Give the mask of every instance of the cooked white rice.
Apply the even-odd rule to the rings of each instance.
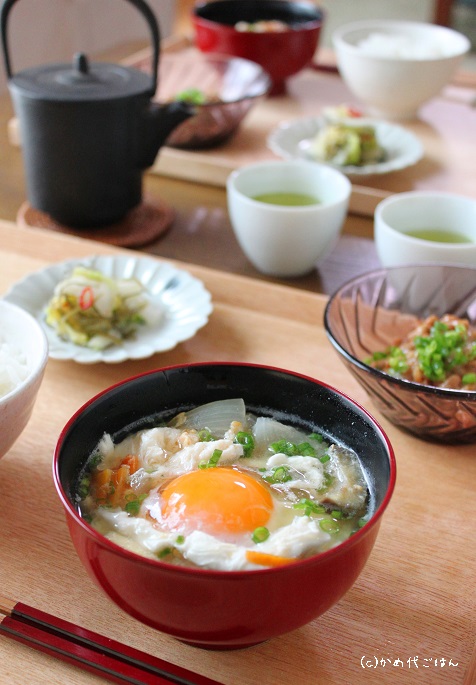
[[[401,35],[391,35],[377,32],[370,34],[364,39],[357,44],[364,54],[378,57],[414,60],[421,60],[445,57],[449,55],[448,48],[435,41],[431,42],[419,41],[412,37]]]
[[[10,392],[25,380],[28,374],[28,363],[26,357],[23,352],[14,347],[4,340],[0,338],[0,397],[4,396]]]

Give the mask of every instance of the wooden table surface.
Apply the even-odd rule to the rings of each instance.
[[[230,685],[283,685],[295,681],[308,684],[351,685],[472,685],[475,674],[475,593],[474,484],[476,480],[476,446],[452,446],[424,443],[394,427],[374,409],[364,391],[350,375],[325,337],[322,320],[326,298],[320,294],[196,266],[180,264],[203,281],[212,294],[214,310],[207,325],[194,337],[170,351],[145,360],[87,366],[50,359],[30,423],[8,454],[0,462],[0,585],[2,595],[23,602]],[[143,625],[121,612],[88,578],[70,542],[61,504],[54,490],[51,470],[52,454],[61,429],[73,413],[93,395],[112,384],[134,374],[170,364],[214,360],[240,361],[269,364],[312,375],[346,392],[374,414],[393,443],[398,466],[397,485],[368,564],[350,592],[331,610],[305,627],[253,648],[231,652],[210,652],[187,646]],[[0,296],[18,279],[53,262],[92,254],[118,252],[117,248],[48,231],[20,228],[9,222],[0,222]],[[6,685],[85,685],[103,681],[0,635],[1,684]],[[292,612],[292,587],[288,600]]]
[[[235,237],[227,214],[225,193],[222,187],[205,183],[193,182],[155,173],[145,173],[143,180],[143,197],[153,204],[165,201],[174,212],[174,220],[168,232],[144,248],[150,253],[169,258],[257,278],[262,280],[279,283],[281,281],[260,274],[247,259],[241,250]],[[370,217],[353,215],[345,221],[342,238],[333,255],[321,266],[308,276],[290,280],[286,284],[297,288],[329,293],[339,284],[354,273],[359,273],[378,264],[372,239],[373,225]],[[8,124],[13,115],[9,94],[0,96],[0,217],[15,222],[20,209],[27,198],[27,194],[21,148],[11,144],[8,133]],[[131,52],[138,46],[131,45]]]
[[[140,361],[90,367],[50,360],[32,419],[20,439],[0,462],[0,581],[1,593],[92,629],[230,685],[285,685],[295,679],[314,685],[371,684],[474,685],[476,669],[474,504],[476,467],[476,446],[446,446],[424,443],[400,431],[374,411],[367,396],[337,358],[326,338],[322,324],[325,296],[351,276],[379,265],[374,249],[372,216],[351,212],[344,226],[343,234],[334,252],[307,277],[284,281],[263,276],[248,263],[234,237],[226,211],[224,188],[155,172],[144,174],[144,196],[153,202],[165,199],[175,210],[175,220],[167,233],[144,249],[158,258],[175,260],[205,282],[213,296],[214,308],[209,324],[193,338],[169,352]],[[62,426],[83,402],[118,380],[163,365],[203,360],[230,360],[272,364],[315,376],[348,393],[372,412],[387,431],[396,452],[398,467],[397,486],[368,565],[352,590],[329,612],[304,628],[249,650],[226,653],[207,652],[186,646],[141,625],[118,610],[87,577],[72,547],[51,477],[52,452]],[[117,251],[103,243],[36,229],[21,229],[14,222],[26,195],[21,149],[10,144],[6,127],[13,114],[8,94],[0,98],[0,217],[10,221],[0,222],[0,295],[23,275],[63,259]],[[438,119],[421,123],[421,129],[436,145],[422,168],[424,181],[444,190],[447,180],[439,140],[454,131],[454,141],[449,148],[449,165],[462,181],[460,191],[476,194],[476,167],[471,145],[471,130],[476,131],[476,109],[448,99],[441,105]],[[84,685],[102,681],[0,636],[1,685]],[[402,172],[374,180],[377,190],[396,192],[415,180],[415,168],[407,175]],[[245,334],[240,323],[244,316],[253,335]],[[460,112],[464,112],[464,127],[458,125]],[[274,331],[271,345],[268,330]]]
[[[143,192],[145,199],[153,204],[165,201],[173,211],[174,219],[168,232],[142,248],[153,254],[276,283],[283,281],[261,275],[248,261],[238,245],[228,218],[224,182],[231,169],[254,160],[274,158],[266,146],[266,136],[280,121],[318,115],[324,106],[353,100],[336,73],[309,69],[289,80],[287,95],[267,99],[252,110],[233,139],[219,148],[203,152],[191,152],[162,147],[153,168],[144,174]],[[476,134],[476,108],[472,104],[476,97],[476,76],[469,74],[458,74],[453,85],[423,107],[417,120],[400,123],[418,136],[424,145],[424,158],[414,167],[380,176],[354,178],[350,212],[344,224],[341,238],[334,252],[308,276],[285,281],[291,287],[329,294],[348,278],[379,265],[373,242],[373,209],[379,200],[392,192],[429,188],[457,192],[472,196],[476,195],[476,166],[471,142]],[[0,217],[15,221],[27,194],[20,146],[11,144],[17,129],[11,126],[14,113],[7,93],[0,100]],[[140,42],[120,47],[99,58],[135,64],[145,52]],[[163,43],[162,50],[179,52],[192,49],[187,38],[173,36]],[[329,64],[332,58],[328,52],[320,50],[316,58],[319,63]]]

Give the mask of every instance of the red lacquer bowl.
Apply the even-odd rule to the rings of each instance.
[[[201,51],[218,53],[246,58],[258,63],[268,72],[273,82],[272,95],[284,92],[286,79],[295,74],[311,63],[316,52],[323,20],[323,11],[309,1],[289,2],[282,0],[217,0],[196,5],[192,12],[192,23],[194,28],[196,44]],[[252,22],[272,19],[279,20],[289,25],[289,30],[277,32],[245,32],[236,30],[235,26],[239,21]]]
[[[140,621],[189,644],[212,649],[234,649],[253,645],[305,625],[332,607],[351,587],[364,567],[376,539],[382,516],[392,496],[396,475],[395,457],[388,439],[376,422],[366,411],[340,392],[312,378],[275,368],[250,364],[200,363],[156,370],[124,381],[94,397],[72,417],[60,435],[54,455],[54,478],[57,491],[64,507],[71,537],[81,561],[92,578],[118,606]],[[124,436],[131,425],[143,418],[159,412],[174,413],[206,402],[242,396],[248,408],[256,413],[291,412],[303,428],[317,427],[331,438],[351,447],[358,453],[371,485],[373,514],[367,524],[341,545],[308,559],[273,569],[233,572],[190,569],[144,558],[125,550],[103,537],[79,516],[75,502],[75,488],[79,470],[105,431]],[[292,590],[292,611],[286,599]]]

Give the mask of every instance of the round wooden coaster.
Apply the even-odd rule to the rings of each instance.
[[[147,201],[143,201],[129,212],[124,219],[117,223],[103,227],[93,228],[71,228],[58,223],[49,215],[33,208],[27,201],[20,208],[17,215],[17,223],[24,227],[43,228],[102,242],[121,247],[140,247],[152,243],[164,234],[170,227],[173,222],[175,214],[174,209],[162,201],[152,203]]]

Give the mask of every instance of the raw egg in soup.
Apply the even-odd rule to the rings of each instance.
[[[166,423],[135,431],[115,443],[111,435],[105,434],[89,459],[79,479],[77,499],[81,515],[110,540],[138,554],[173,564],[223,570],[259,569],[291,563],[340,544],[362,526],[371,515],[371,493],[358,457],[352,450],[334,443],[316,430],[307,431],[272,417],[257,415],[248,411],[243,400],[239,398],[210,403],[179,414]]]

